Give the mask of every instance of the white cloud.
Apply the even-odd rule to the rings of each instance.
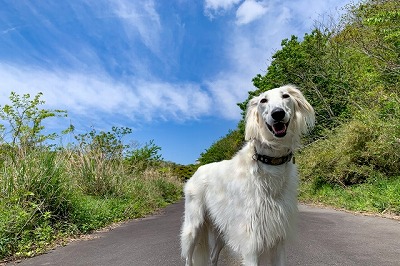
[[[205,0],[205,4],[204,9],[206,15],[211,19],[212,19],[217,15],[222,14],[229,10],[236,5],[242,1],[243,0]]]
[[[219,15],[224,14],[234,7],[240,4],[236,11],[236,24],[240,25],[249,23],[259,18],[265,14],[268,10],[266,6],[266,1],[246,0],[245,1],[241,0],[205,0],[204,10],[206,15],[212,19]]]
[[[156,118],[160,118],[166,120],[185,120],[200,117],[200,116],[209,114],[211,106],[211,99],[205,91],[202,91],[199,85],[187,83],[185,84],[175,84],[162,82],[146,81],[139,81],[137,85],[137,97],[139,98],[141,109],[138,113],[142,113],[146,116],[152,116],[147,119]]]
[[[159,55],[161,51],[159,50],[160,42],[160,38],[161,26],[160,17],[155,8],[154,1],[152,0],[139,1],[121,0],[113,1],[114,7],[114,13],[125,23],[123,23],[125,31],[128,37],[132,39],[136,39],[136,33],[139,33],[140,38],[147,47],[155,54]]]
[[[236,103],[244,101],[247,97],[247,92],[255,89],[252,83],[252,79],[259,73],[264,75],[272,55],[280,46],[281,41],[294,35],[302,38],[306,32],[310,32],[315,22],[323,13],[346,4],[347,0],[327,1],[297,0],[298,1],[281,1],[275,0],[254,2],[254,0],[246,0],[237,9],[231,12],[236,12],[236,23],[227,23],[229,35],[225,36],[225,45],[226,67],[213,77],[208,79],[206,83],[213,97],[220,100],[220,103],[216,100],[218,111],[222,117],[229,119],[236,119],[240,118],[240,110],[236,107]],[[222,6],[222,1],[216,1]],[[257,19],[256,23],[249,23]],[[265,15],[267,11],[269,15]],[[218,7],[217,3],[214,4]]]
[[[265,14],[268,10],[268,8],[261,2],[257,2],[253,0],[245,0],[239,7],[236,12],[236,22],[238,25],[247,24],[253,21],[258,19]]]
[[[208,10],[216,11],[222,9],[222,10],[226,10],[231,8],[235,5],[242,1],[243,0],[205,0],[205,9]]]
[[[143,120],[182,120],[195,119],[210,115],[235,120],[240,118],[240,111],[236,104],[246,99],[248,91],[254,89],[251,80],[258,73],[263,73],[273,52],[280,47],[281,40],[293,34],[301,37],[312,25],[319,14],[342,3],[343,1],[326,1],[330,4],[323,4],[319,1],[297,0],[295,4],[274,0],[266,1],[244,0],[205,0],[205,8],[216,14],[222,10],[231,14],[225,23],[226,27],[221,33],[226,32],[230,33],[220,37],[224,40],[224,64],[218,73],[204,77],[197,83],[186,81],[173,82],[157,77],[154,69],[150,69],[140,53],[131,56],[137,51],[133,49],[123,51],[131,65],[131,72],[123,76],[123,80],[116,80],[104,70],[98,54],[93,51],[90,46],[82,45],[79,53],[70,52],[67,48],[62,57],[69,60],[76,70],[63,70],[54,65],[50,66],[51,70],[36,68],[29,65],[9,65],[0,62],[0,74],[2,81],[0,92],[0,104],[5,104],[10,91],[34,94],[42,90],[44,98],[51,108],[65,109],[83,117],[98,117],[102,114],[124,116],[134,121]],[[126,34],[132,42],[142,41],[155,55],[167,52],[162,47],[164,29],[153,1],[137,1],[119,0],[114,2],[111,12],[119,18]],[[116,65],[121,64],[116,58]]]
[[[81,117],[97,119],[101,114],[123,116],[135,121],[170,120],[180,120],[195,119],[201,116],[209,114],[212,104],[212,100],[206,92],[202,91],[199,85],[188,83],[176,84],[151,80],[130,79],[128,83],[117,82],[104,73],[88,74],[60,71],[51,72],[45,70],[19,66],[17,67],[4,64],[0,64],[0,75],[2,79],[2,86],[0,90],[0,105],[5,104],[11,91],[21,94],[29,93],[33,96],[39,92],[43,92],[43,98],[49,108],[66,110]]]
[[[250,79],[252,78],[247,74],[241,73],[233,73],[228,70],[225,72],[221,72],[214,78],[207,81],[205,83],[213,98],[213,103],[214,105],[212,109],[219,116],[225,119],[232,120],[236,120],[240,119],[240,110],[237,105],[238,102],[245,100],[246,94],[247,96],[247,91],[252,90]]]

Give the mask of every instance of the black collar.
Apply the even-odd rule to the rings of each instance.
[[[262,163],[275,166],[284,164],[288,162],[293,158],[293,163],[295,163],[293,155],[293,154],[291,151],[288,155],[281,157],[271,157],[266,155],[262,155],[257,153],[256,148],[255,150],[254,148],[255,152],[252,158],[255,160],[262,162]]]

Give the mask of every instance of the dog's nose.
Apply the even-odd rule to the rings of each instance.
[[[272,118],[276,121],[282,121],[285,116],[285,111],[281,108],[276,108],[272,110],[271,114]]]

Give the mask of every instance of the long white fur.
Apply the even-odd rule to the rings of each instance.
[[[306,133],[314,124],[315,115],[313,109],[298,89],[291,85],[281,87],[270,90],[250,100],[247,111],[245,133],[246,144],[232,159],[201,166],[185,186],[185,209],[184,220],[181,231],[181,241],[182,255],[186,261],[186,265],[217,265],[220,250],[226,245],[241,256],[244,265],[255,266],[261,263],[268,263],[272,265],[285,265],[285,240],[292,234],[297,212],[297,170],[296,165],[290,162],[277,166],[266,165],[253,159],[254,149],[260,154],[276,157],[284,156],[300,147],[300,136]],[[282,108],[285,112],[285,122],[290,120],[285,137],[276,138],[265,124],[272,122],[271,111],[277,107]],[[267,99],[266,103],[260,99]]]

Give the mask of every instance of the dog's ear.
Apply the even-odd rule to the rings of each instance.
[[[249,102],[247,106],[246,120],[245,131],[245,140],[247,141],[253,139],[258,139],[259,135],[259,116],[258,109],[259,97],[253,97]]]
[[[314,127],[315,121],[315,113],[313,108],[305,98],[301,92],[294,86],[289,85],[287,88],[288,93],[291,95],[292,99],[294,99],[295,107],[295,114],[296,122],[297,126],[302,133],[302,134],[306,134],[307,133]]]

